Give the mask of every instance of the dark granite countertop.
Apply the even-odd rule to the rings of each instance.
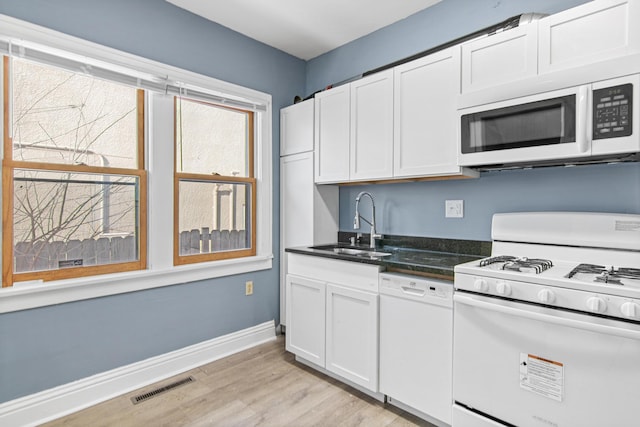
[[[491,242],[400,236],[387,236],[377,243],[376,251],[389,253],[392,255],[381,257],[373,257],[336,253],[329,249],[316,249],[319,247],[331,245],[320,245],[313,247],[304,247],[286,248],[286,252],[317,256],[335,259],[383,266],[388,271],[399,271],[449,280],[453,280],[455,265],[483,258],[490,255],[491,247]],[[333,245],[341,248],[368,249],[369,245],[365,241],[353,246],[346,242],[353,233],[340,232],[338,237],[339,241]]]

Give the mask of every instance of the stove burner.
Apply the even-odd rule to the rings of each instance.
[[[594,278],[594,282],[606,283],[608,284],[623,285],[621,281],[621,278],[612,277],[609,273],[609,272],[605,270]]]
[[[531,259],[524,257],[519,258],[512,256],[499,256],[482,260],[479,265],[482,267],[497,263],[504,263],[501,268],[505,270],[524,272],[530,272],[538,274],[552,267],[553,263],[549,260],[541,259]]]
[[[613,266],[607,269],[607,267],[593,264],[578,264],[567,276],[567,278],[571,278],[577,274],[581,273],[594,275],[593,281],[601,283],[620,285],[623,286],[622,279],[633,279],[640,280],[640,269],[636,268],[624,268],[626,267],[616,268]]]

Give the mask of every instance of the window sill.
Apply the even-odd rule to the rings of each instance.
[[[0,288],[0,314],[64,303],[156,288],[232,275],[264,270],[272,268],[273,254],[253,257],[233,259],[202,264],[193,264],[161,270],[150,270],[104,275],[74,279],[45,282],[19,282],[8,288]]]

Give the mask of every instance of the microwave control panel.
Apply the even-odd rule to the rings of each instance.
[[[628,136],[632,134],[632,84],[625,84],[596,90],[593,91],[593,139],[601,139]]]

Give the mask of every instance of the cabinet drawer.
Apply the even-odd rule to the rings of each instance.
[[[288,273],[300,276],[314,278],[315,280],[328,282],[376,293],[378,292],[378,273],[382,270],[381,266],[346,261],[336,260],[320,257],[288,253]]]

